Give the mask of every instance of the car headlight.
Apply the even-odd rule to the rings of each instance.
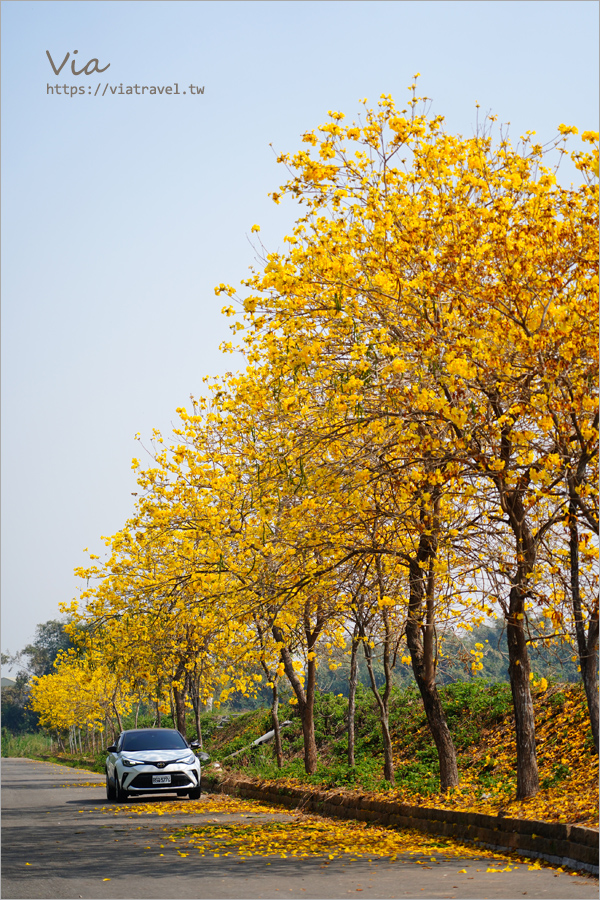
[[[184,757],[177,759],[176,762],[181,763],[189,764],[193,764],[196,760],[195,754],[191,753]]]
[[[131,767],[139,765],[143,765],[146,764],[142,761],[139,761],[126,759],[122,759],[122,762],[125,767]]]

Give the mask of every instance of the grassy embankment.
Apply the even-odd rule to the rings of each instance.
[[[349,768],[346,761],[347,739],[345,732],[346,700],[334,695],[321,695],[318,700],[317,733],[320,757],[318,774],[309,777],[303,773],[301,727],[292,707],[284,707],[294,724],[284,731],[284,769],[277,770],[271,746],[257,748],[226,760],[227,756],[270,728],[269,712],[260,709],[237,717],[221,729],[213,731],[205,745],[214,760],[219,760],[224,771],[292,784],[332,789],[363,790],[371,794],[403,802],[536,819],[598,826],[598,759],[594,750],[582,685],[554,685],[544,690],[534,690],[541,790],[533,800],[516,802],[515,742],[510,689],[508,685],[476,682],[452,684],[440,690],[457,751],[461,785],[445,795],[439,793],[439,764],[416,688],[395,691],[392,701],[390,721],[395,750],[396,784],[393,788],[383,781],[381,743],[376,710],[368,692],[360,692],[356,724],[356,767]]]

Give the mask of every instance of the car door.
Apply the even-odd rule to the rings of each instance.
[[[109,745],[117,748],[112,751],[108,751],[108,754],[106,764],[108,777],[113,785],[115,782],[115,767],[118,756],[116,755],[120,752],[123,740],[123,735],[120,734],[115,744]]]

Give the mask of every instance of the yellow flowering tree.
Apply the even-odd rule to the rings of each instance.
[[[546,534],[565,513],[565,497],[553,489],[564,468],[557,459],[552,424],[557,385],[579,376],[580,343],[575,320],[595,321],[597,313],[595,154],[579,152],[572,156],[583,177],[578,188],[562,189],[543,149],[529,132],[515,150],[503,134],[495,146],[487,129],[470,139],[445,134],[441,117],[427,118],[414,93],[406,109],[398,111],[390,97],[382,97],[378,111],[367,111],[364,123],[344,126],[342,113],[331,113],[329,122],[303,137],[308,149],[280,158],[292,175],[282,191],[298,198],[307,208],[289,240],[289,253],[267,255],[264,270],[245,283],[253,293],[244,299],[247,355],[292,421],[296,446],[320,448],[368,434],[383,464],[380,478],[390,480],[416,464],[431,482],[420,486],[424,498],[416,552],[409,565],[413,607],[420,608],[438,538],[437,495],[455,479],[456,492],[481,494],[490,516],[492,503],[498,508],[506,548],[511,537],[511,563],[507,562],[504,595],[497,598],[506,619],[517,736],[518,793],[523,797],[536,793],[538,782],[525,621],[539,571],[539,547]],[[427,710],[433,691],[430,674],[423,676],[417,639],[421,625],[418,616],[409,616],[413,665]],[[597,370],[597,356],[586,329],[584,354],[590,375]],[[586,452],[592,453],[597,434],[592,410],[586,421]],[[573,128],[561,126],[553,150],[560,155]]]

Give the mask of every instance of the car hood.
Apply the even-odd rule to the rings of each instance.
[[[157,750],[135,751],[124,751],[120,753],[121,757],[126,759],[152,763],[152,762],[163,761],[169,762],[181,759],[193,752],[184,748],[179,750]]]

